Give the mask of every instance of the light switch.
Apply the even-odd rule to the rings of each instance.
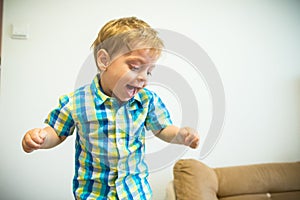
[[[27,24],[12,24],[12,33],[11,37],[14,39],[28,39],[29,37],[29,25]]]

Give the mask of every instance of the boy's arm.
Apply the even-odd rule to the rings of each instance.
[[[199,144],[199,137],[197,131],[193,129],[188,127],[181,128],[175,127],[177,126],[170,125],[159,131],[154,131],[155,136],[156,136],[164,141],[171,143],[178,144],[182,144],[188,146],[192,148],[197,148],[197,147]]]
[[[25,134],[23,138],[22,143],[23,150],[27,153],[29,153],[35,150],[42,149],[48,149],[56,146],[65,140],[66,136],[58,136],[54,129],[52,127],[48,126],[42,129],[38,128],[30,130]]]

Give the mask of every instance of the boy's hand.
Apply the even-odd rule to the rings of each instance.
[[[183,127],[185,128],[180,128],[177,135],[180,142],[181,143],[194,149],[198,147],[199,143],[199,137],[197,131],[193,129],[188,127]]]
[[[35,150],[40,149],[45,141],[45,140],[47,133],[47,132],[42,129],[38,128],[34,129],[33,129],[27,132],[23,138],[22,143],[23,150],[27,153],[29,153]]]

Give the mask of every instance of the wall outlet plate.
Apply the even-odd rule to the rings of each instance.
[[[29,37],[29,25],[27,24],[12,24],[12,30],[11,37],[14,39],[28,39]]]

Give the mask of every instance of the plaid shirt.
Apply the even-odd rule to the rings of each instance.
[[[73,192],[76,199],[151,199],[152,193],[150,186],[147,180],[148,172],[147,166],[144,160],[145,148],[145,128],[148,130],[160,130],[171,124],[169,113],[159,97],[154,93],[146,89],[141,90],[140,92],[127,102],[121,105],[116,99],[105,95],[101,90],[99,84],[99,78],[97,75],[91,84],[80,88],[68,95],[62,96],[59,101],[59,106],[51,112],[45,122],[53,128],[59,136],[71,136],[76,126],[75,159],[75,173],[73,181]]]

